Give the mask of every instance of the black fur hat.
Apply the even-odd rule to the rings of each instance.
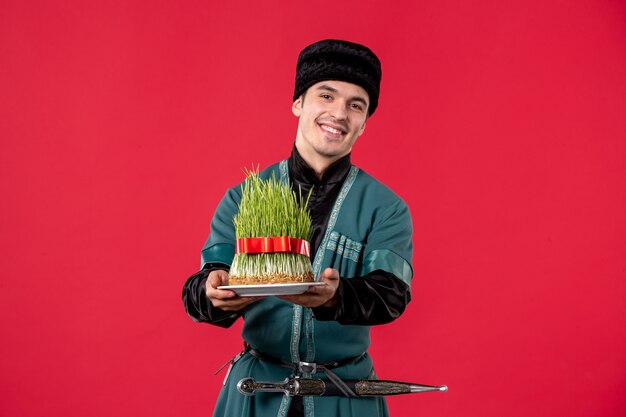
[[[293,100],[301,96],[309,87],[318,82],[326,80],[333,80],[349,82],[360,86],[368,92],[370,102],[368,110],[369,115],[373,114],[378,105],[381,77],[382,73],[379,59],[369,48],[356,43],[340,40],[323,40],[312,44],[303,49],[299,55],[297,63],[295,88]]]

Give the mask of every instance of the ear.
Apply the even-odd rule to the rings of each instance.
[[[292,110],[293,114],[297,117],[300,117],[301,113],[302,100],[302,96],[301,96],[293,102],[292,106]]]

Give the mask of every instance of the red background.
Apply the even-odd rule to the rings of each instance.
[[[415,230],[413,301],[399,321],[373,330],[373,353],[380,377],[450,386],[450,392],[390,398],[393,416],[626,416],[626,314],[626,5],[619,1],[519,1],[289,2],[195,1],[105,2],[4,0],[0,4],[0,166],[1,288],[0,414],[4,416],[207,416],[211,411],[223,376],[211,373],[240,349],[239,326],[227,331],[190,321],[179,298],[183,281],[196,270],[213,211],[225,189],[242,179],[241,168],[258,163],[263,167],[289,154],[297,123],[290,111],[296,55],[305,44],[330,36],[366,43],[381,57],[384,73],[380,106],[354,150],[353,161],[395,189],[411,207]]]

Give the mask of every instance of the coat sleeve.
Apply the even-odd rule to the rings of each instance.
[[[333,320],[342,324],[365,325],[374,325],[388,323],[399,317],[404,311],[411,298],[410,286],[413,274],[411,263],[412,255],[412,225],[410,213],[407,206],[401,199],[397,198],[394,203],[388,206],[382,213],[374,219],[372,229],[368,236],[363,259],[362,276],[350,278],[341,278],[337,292],[337,305],[332,308],[315,307],[313,311],[317,320]]]
[[[235,248],[234,243],[236,239],[233,221],[233,217],[237,212],[239,203],[241,196],[241,191],[240,187],[235,187],[228,190],[220,202],[216,210],[211,223],[211,230],[208,238],[201,252],[201,268],[208,264],[222,264],[228,267],[232,264]]]
[[[388,323],[399,317],[404,311],[410,300],[409,286],[404,282],[391,273],[381,270],[376,270],[362,277],[357,277],[349,279],[341,278],[337,292],[337,307],[329,308],[319,307],[312,309],[316,320],[327,321],[333,320],[342,324],[361,325],[375,325]]]
[[[201,253],[201,270],[187,279],[183,287],[182,297],[183,303],[188,315],[195,321],[208,323],[223,327],[230,327],[243,312],[227,312],[218,308],[214,307],[206,295],[206,281],[210,272],[217,269],[229,271],[234,255],[234,249],[235,233],[232,219],[237,209],[240,198],[240,187],[234,187],[227,191],[216,210],[211,223],[211,231]]]

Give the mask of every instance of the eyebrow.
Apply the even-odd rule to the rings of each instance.
[[[318,90],[322,90],[337,93],[338,91],[336,88],[323,84],[315,88]],[[360,96],[354,96],[349,99],[352,101],[356,101],[360,102],[366,106],[369,105],[367,101],[364,97]]]

